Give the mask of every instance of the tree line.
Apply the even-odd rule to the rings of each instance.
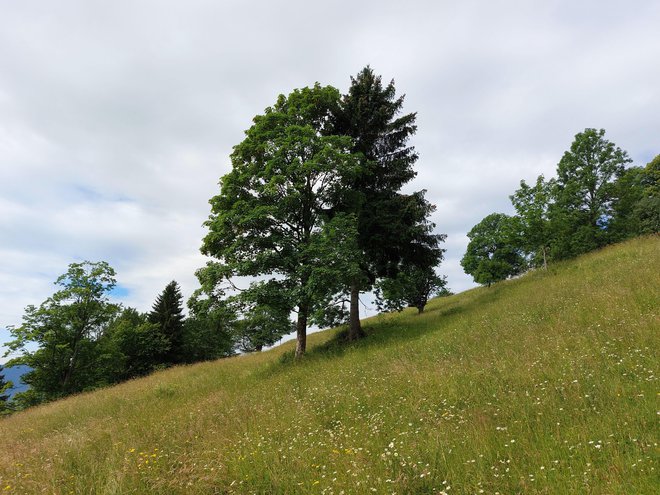
[[[557,177],[546,180],[542,174],[532,186],[521,180],[520,187],[509,197],[517,214],[512,216],[501,213],[491,213],[470,229],[468,249],[460,262],[464,269],[478,283],[487,285],[519,274],[531,268],[547,268],[548,262],[571,258],[622,240],[641,235],[660,232],[660,154],[644,167],[635,166],[627,167],[631,160],[626,152],[604,137],[606,131],[588,128],[576,135],[569,149],[564,153],[557,166]]]
[[[402,113],[404,96],[397,96],[393,80],[385,85],[368,65],[355,76],[346,95],[331,86],[314,85],[279,96],[274,104],[255,117],[242,142],[235,146],[231,155],[232,170],[220,179],[220,192],[210,200],[211,213],[204,225],[209,229],[200,250],[212,260],[196,272],[200,287],[189,297],[187,318],[183,313],[181,292],[176,282],[171,282],[157,298],[151,312],[145,313],[113,303],[109,298],[116,283],[114,271],[106,262],[73,263],[56,282],[60,289],[39,306],[27,306],[21,326],[9,327],[14,340],[8,344],[9,353],[21,353],[9,363],[29,365],[32,369],[23,379],[31,388],[17,397],[14,406],[25,407],[140,376],[160,368],[228,356],[241,351],[258,351],[293,331],[296,335],[296,360],[305,354],[308,325],[346,325],[345,338],[350,341],[364,337],[359,314],[360,293],[374,290],[380,309],[400,310],[409,305],[422,312],[430,296],[447,291],[445,278],[435,273],[445,251],[439,247],[446,235],[435,233],[430,217],[435,207],[426,200],[424,190],[405,194],[400,190],[416,176],[413,166],[419,157],[408,141],[416,133],[416,113]]]

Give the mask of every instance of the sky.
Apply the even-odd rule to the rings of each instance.
[[[427,189],[427,198],[438,207],[432,216],[437,232],[447,234],[445,259],[439,270],[455,293],[475,285],[458,264],[468,243],[466,232],[491,212],[513,213],[508,197],[524,180],[553,176],[559,160],[577,133],[589,127],[606,129],[606,137],[628,152],[635,165],[644,165],[660,152],[660,3],[655,0],[479,1],[347,1],[95,0],[24,1],[0,0],[0,343],[10,340],[7,325],[20,325],[25,306],[42,302],[56,290],[52,282],[73,262],[106,260],[117,272],[116,300],[145,312],[170,280],[178,281],[186,299],[198,285],[193,273],[207,261],[199,252],[211,197],[219,192],[218,179],[230,170],[229,155],[253,120],[281,94],[318,82],[346,92],[352,76],[368,63],[386,81],[394,79],[398,94],[405,94],[404,112],[417,112],[418,131],[411,142],[419,153],[416,178],[406,190]]]

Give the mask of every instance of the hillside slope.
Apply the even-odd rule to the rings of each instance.
[[[159,494],[264,493],[510,494],[515,493],[655,493],[658,485],[658,369],[660,286],[660,239],[653,237],[629,242],[507,282],[432,301],[422,316],[412,311],[365,320],[368,338],[347,348],[334,342],[335,330],[309,336],[311,352],[300,365],[290,362],[291,343],[265,353],[173,369],[109,389],[40,407],[1,421],[0,476],[2,493]]]

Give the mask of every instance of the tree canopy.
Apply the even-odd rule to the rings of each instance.
[[[353,174],[358,162],[351,150],[352,143],[350,137],[327,134],[333,114],[338,105],[340,96],[336,88],[317,86],[296,90],[287,96],[281,95],[275,104],[256,117],[244,140],[234,148],[232,155],[232,171],[222,178],[220,194],[211,199],[212,212],[206,225],[209,229],[202,246],[203,253],[218,259],[223,268],[217,273],[223,277],[242,276],[266,276],[279,285],[289,308],[297,313],[297,357],[305,352],[308,320],[318,306],[355,272],[355,218],[348,215],[328,216],[341,191],[342,180]]]
[[[461,261],[463,267],[466,273],[472,275],[475,282],[489,286],[493,283],[510,277],[519,274],[525,266],[525,261],[521,251],[518,235],[518,228],[516,219],[507,215],[499,213],[494,213],[487,216],[470,230],[467,235],[470,240],[466,252]]]
[[[26,308],[22,326],[9,328],[14,340],[8,344],[10,352],[22,352],[21,356],[11,362],[26,364],[34,369],[22,378],[30,387],[30,401],[39,402],[78,392],[95,385],[96,373],[96,357],[95,348],[107,325],[118,312],[118,306],[109,302],[108,294],[115,285],[115,271],[105,262],[84,262],[70,264],[67,272],[59,277],[55,283],[61,288],[38,307],[31,305]],[[28,343],[36,343],[39,347],[34,351],[28,347]]]
[[[607,226],[613,215],[613,205],[616,199],[616,180],[623,174],[626,164],[631,162],[627,153],[605,138],[605,131],[588,128],[577,134],[568,151],[566,151],[559,162],[557,170],[557,178],[554,184],[554,201],[549,213],[554,233],[553,256],[558,259],[572,257],[605,245],[608,241]]]
[[[371,288],[378,278],[395,277],[401,267],[413,263],[419,264],[421,246],[428,252],[420,258],[434,261],[433,267],[440,263],[442,251],[438,246],[445,236],[433,234],[434,225],[427,219],[434,208],[424,197],[424,190],[408,195],[400,193],[402,187],[415,177],[414,165],[418,158],[416,151],[408,142],[417,130],[415,113],[402,114],[404,96],[397,96],[393,80],[385,85],[368,65],[353,78],[348,93],[342,97],[340,107],[335,119],[334,133],[352,137],[351,151],[361,158],[356,173],[344,180],[341,200],[334,210],[354,214],[357,219],[358,271],[347,289],[350,294],[350,314],[349,339],[358,338],[361,334],[358,298],[360,292]],[[409,279],[400,276],[398,285]]]

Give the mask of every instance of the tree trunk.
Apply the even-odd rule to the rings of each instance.
[[[543,264],[544,270],[547,270],[547,263],[546,252],[546,248],[545,245],[542,249],[543,257]]]
[[[359,312],[359,294],[360,292],[358,283],[353,283],[351,286],[350,315],[350,319],[348,339],[350,341],[356,340],[364,336],[364,333],[361,327]]]
[[[306,336],[307,318],[308,318],[306,305],[299,308],[297,323],[296,324],[297,338],[297,342],[295,354],[295,359],[297,360],[301,359],[304,354],[306,350]]]

